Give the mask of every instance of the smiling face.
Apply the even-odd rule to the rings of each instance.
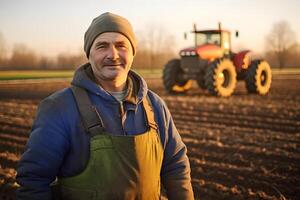
[[[118,88],[125,86],[128,74],[132,64],[134,56],[133,55],[133,50],[130,41],[123,35],[119,33],[115,32],[107,32],[99,35],[94,41],[92,45],[90,50],[89,61],[92,67],[93,72],[97,82],[104,88],[110,86],[115,86],[118,91]],[[113,87],[108,89],[113,90]]]

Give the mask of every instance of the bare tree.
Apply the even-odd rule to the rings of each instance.
[[[0,33],[0,67],[3,67],[4,63],[5,65],[6,57],[6,52],[5,41],[3,36],[1,32]]]
[[[147,45],[148,43],[148,48],[150,51],[150,66],[155,67],[157,64],[157,56],[161,51],[161,49],[163,45],[163,35],[162,28],[160,27],[155,28],[154,26],[149,28],[147,36],[148,40]]]
[[[284,21],[280,21],[280,22],[275,23],[272,28],[270,33],[266,36],[266,48],[267,52],[269,52],[274,55],[278,62],[280,68],[285,67],[286,63],[287,63],[287,59],[292,47],[296,42],[295,34],[291,28],[288,22]]]
[[[52,69],[56,66],[55,65],[54,59],[52,59],[43,55],[42,54],[39,58],[37,65],[39,69],[46,70]]]
[[[289,49],[290,49],[288,56],[288,63],[287,63],[288,65],[294,67],[298,67],[299,69],[300,65],[300,45],[298,43],[294,43]]]
[[[57,57],[56,60],[56,68],[59,69],[74,69],[80,65],[86,62],[87,61],[85,55],[83,53],[77,54],[60,53]]]
[[[174,57],[174,49],[172,49],[175,45],[174,46],[175,41],[173,35],[169,34],[160,26],[154,24],[148,25],[146,29],[142,33],[138,33],[139,44],[137,54],[134,61],[134,66],[152,69],[157,68],[161,68],[170,57]]]
[[[9,65],[15,69],[30,69],[37,68],[37,64],[38,58],[34,51],[30,49],[24,44],[16,44],[14,47],[12,54],[12,55],[9,61]]]

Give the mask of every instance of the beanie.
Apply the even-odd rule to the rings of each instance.
[[[84,50],[86,54],[87,57],[89,57],[90,49],[93,43],[97,36],[103,33],[108,32],[117,32],[122,34],[127,37],[131,44],[133,51],[134,56],[136,52],[136,47],[137,43],[133,29],[129,21],[123,17],[112,13],[106,12],[95,18],[94,18],[92,22],[85,33],[84,38]]]

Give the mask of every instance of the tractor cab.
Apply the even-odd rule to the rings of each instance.
[[[206,45],[215,45],[221,48],[224,55],[229,54],[231,50],[230,32],[226,30],[206,30],[198,31],[196,30],[192,32],[195,34],[195,45],[196,47]]]
[[[180,51],[180,55],[185,58],[187,57],[185,56],[191,56],[195,55],[199,56],[202,60],[212,61],[219,58],[226,57],[231,54],[231,43],[230,32],[226,30],[217,29],[213,30],[197,30],[194,26],[194,30],[192,32],[194,35],[194,46],[192,47],[187,48],[183,49]]]

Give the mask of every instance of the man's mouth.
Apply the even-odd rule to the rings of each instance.
[[[112,64],[106,65],[108,64],[102,66],[105,66],[103,67],[114,68],[123,67],[123,65],[121,64],[116,64],[110,65]]]

